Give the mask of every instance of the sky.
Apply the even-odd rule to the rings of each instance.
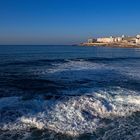
[[[35,45],[56,45],[71,44],[75,44],[86,41],[89,38],[95,38],[103,36],[117,36],[125,34],[126,35],[135,35],[140,34],[140,0],[79,0],[0,0],[0,44],[3,45],[15,45],[13,44],[20,45],[24,45],[28,44]]]

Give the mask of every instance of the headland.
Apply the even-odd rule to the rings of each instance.
[[[135,37],[126,36],[122,35],[121,37],[113,37],[112,36],[110,37],[93,38],[87,40],[89,41],[80,44],[80,46],[96,46],[101,47],[99,46],[111,47],[115,47],[130,48],[140,48],[140,35],[134,36]]]

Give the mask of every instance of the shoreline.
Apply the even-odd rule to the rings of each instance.
[[[90,47],[106,47],[119,48],[140,48],[140,45],[129,43],[82,43],[78,45],[80,46],[84,46],[87,47],[85,46]]]

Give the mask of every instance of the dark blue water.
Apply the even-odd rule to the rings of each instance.
[[[119,140],[130,139],[139,139],[140,135],[140,72],[140,49],[124,48],[92,47],[66,46],[0,46],[0,139],[47,139],[85,139],[92,140],[100,139],[109,140],[114,139]]]

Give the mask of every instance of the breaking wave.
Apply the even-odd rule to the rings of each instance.
[[[108,58],[62,59],[46,60],[46,59],[21,62],[11,62],[4,63],[0,69],[0,135],[0,139],[4,139],[7,137],[10,139],[17,137],[21,139],[32,139],[34,134],[39,139],[43,139],[50,134],[50,140],[54,138],[51,134],[54,134],[56,139],[57,135],[66,136],[77,138],[84,137],[89,135],[91,139],[106,140],[114,138],[119,139],[128,139],[132,140],[134,138],[138,139],[140,136],[140,116],[140,77],[139,70],[140,68],[139,57],[134,58],[128,57],[124,58]]]
[[[88,93],[84,95],[73,97],[68,97],[68,96],[58,99],[53,98],[48,100],[44,97],[40,97],[40,99],[36,99],[24,101],[21,97],[9,97],[0,99],[0,113],[1,111],[0,120],[0,131],[14,131],[18,130],[23,131],[32,128],[36,128],[40,130],[44,130],[45,129],[53,131],[58,133],[70,135],[75,136],[82,134],[88,133],[92,133],[101,128],[105,128],[109,125],[113,126],[114,133],[119,133],[117,132],[122,130],[116,130],[115,126],[116,120],[121,129],[125,129],[122,127],[123,123],[122,118],[131,116],[135,112],[140,112],[140,95],[134,91],[123,89],[119,87],[113,90],[99,90],[98,92]]]
[[[88,74],[91,70],[97,72],[100,70],[103,71],[108,70],[113,71],[117,71],[121,73],[122,74],[126,74],[124,75],[136,78],[140,78],[139,75],[139,65],[136,66],[138,67],[132,67],[136,65],[139,60],[139,58],[114,58],[114,62],[113,64],[111,60],[113,59],[102,59],[98,58],[97,60],[95,59],[78,59],[74,60],[68,59],[61,61],[57,61],[53,60],[53,62],[51,66],[46,68],[45,66],[44,69],[36,69],[31,71],[33,71],[35,75],[44,75],[42,76],[49,74],[47,75],[54,74],[60,74],[62,75],[69,72],[71,73],[74,72],[81,72],[83,71]],[[125,59],[129,60],[130,61],[126,63]],[[111,62],[111,63],[108,63],[108,60],[110,60]],[[80,76],[80,74],[78,75],[79,76]]]

